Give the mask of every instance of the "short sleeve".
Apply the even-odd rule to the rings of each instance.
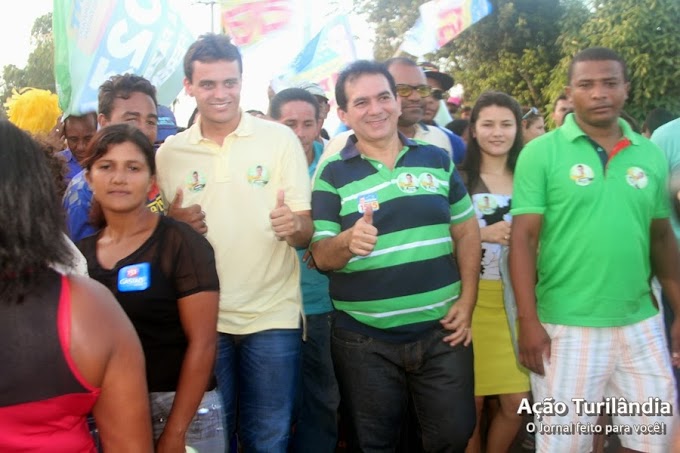
[[[178,298],[186,297],[204,291],[219,291],[219,282],[213,248],[205,237],[196,232],[188,225],[171,220],[173,225],[171,239],[165,242],[162,255],[172,257],[174,264],[173,280]],[[163,253],[172,250],[171,254]]]
[[[310,195],[311,191],[308,167],[305,155],[299,140],[290,129],[286,126],[286,139],[283,145],[282,160],[280,163],[281,173],[280,172],[281,184],[280,188],[284,190],[285,194],[285,202],[293,212],[306,211],[310,211]]]
[[[548,154],[547,150],[538,146],[533,146],[535,142],[530,143],[520,152],[514,174],[512,207],[511,212],[513,216],[525,214],[544,214],[546,208],[547,190],[547,158]]]
[[[464,222],[475,215],[471,200],[468,194],[462,179],[460,175],[453,164],[451,164],[451,171],[449,179],[449,199],[451,220],[451,224],[456,224]]]
[[[340,217],[341,205],[341,201],[339,193],[332,183],[332,168],[329,164],[337,160],[334,159],[323,162],[321,167],[317,172],[313,185],[312,198],[312,217],[314,225],[314,232],[311,243],[324,239],[337,236],[341,231]]]

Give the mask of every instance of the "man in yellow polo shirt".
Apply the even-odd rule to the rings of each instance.
[[[299,266],[295,247],[306,247],[311,237],[310,186],[307,165],[299,140],[288,127],[244,114],[239,106],[242,77],[242,63],[239,51],[225,35],[206,34],[191,45],[184,59],[186,92],[196,99],[200,119],[188,130],[168,139],[157,153],[158,182],[167,201],[181,194],[184,204],[199,204],[205,212],[209,240],[214,248],[220,282],[219,340],[216,375],[226,414],[227,438],[231,439],[236,429],[236,414],[239,418],[239,441],[244,451],[286,452],[299,367],[301,298],[299,282]]]

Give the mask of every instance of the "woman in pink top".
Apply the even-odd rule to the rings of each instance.
[[[69,266],[72,256],[63,234],[63,215],[45,154],[29,135],[4,120],[0,125],[0,290],[0,359],[3,367],[0,376],[0,451],[71,453],[96,451],[86,420],[88,413],[94,414],[106,452],[152,452],[150,420],[142,351],[133,327],[111,294],[101,285],[87,278],[62,275],[51,269],[52,265]]]

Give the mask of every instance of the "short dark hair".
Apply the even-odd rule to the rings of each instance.
[[[603,47],[591,47],[580,52],[574,56],[569,66],[567,75],[568,83],[571,83],[575,65],[580,62],[591,61],[616,61],[621,65],[624,81],[628,81],[627,67],[625,62],[621,56],[618,53],[611,49]]]
[[[202,35],[190,46],[185,55],[183,64],[185,76],[191,83],[193,74],[193,62],[198,61],[205,63],[214,62],[222,60],[229,61],[237,61],[240,75],[243,71],[242,58],[237,47],[233,44],[228,36],[220,34],[208,33]]]
[[[648,131],[650,135],[658,128],[663,125],[677,118],[677,116],[671,112],[663,108],[657,108],[650,111],[647,116],[644,122],[642,127],[643,131]]]
[[[556,110],[558,102],[562,100],[565,101],[569,99],[565,93],[561,93],[555,100],[553,104],[553,112]]]
[[[0,203],[0,259],[0,300],[4,303],[22,302],[38,279],[41,271],[45,270],[52,264],[71,265],[73,257],[64,232],[65,227],[63,211],[51,168],[43,148],[28,134],[6,120],[0,120]]]
[[[70,115],[66,117],[63,121],[63,132],[66,137],[68,124],[70,120],[80,120],[87,119],[91,120],[95,130],[96,130],[97,126],[97,112],[89,112],[82,115]]]
[[[98,104],[98,113],[109,119],[112,112],[115,99],[129,99],[132,94],[138,92],[148,95],[157,107],[156,89],[148,80],[143,77],[132,74],[113,75],[99,87]]]
[[[461,167],[467,174],[467,186],[469,190],[476,185],[480,178],[481,156],[481,150],[478,142],[473,133],[477,121],[478,121],[481,110],[490,106],[497,106],[509,109],[515,118],[516,122],[516,133],[514,141],[508,155],[506,166],[507,169],[514,173],[517,158],[523,146],[523,141],[521,128],[522,118],[521,108],[518,102],[512,97],[506,93],[494,91],[487,91],[480,95],[472,108],[469,125],[470,131],[465,158]]]
[[[388,70],[392,65],[397,64],[401,64],[408,67],[417,67],[422,69],[415,61],[409,58],[405,57],[394,57],[387,60],[383,63]]]
[[[281,91],[272,98],[270,104],[270,115],[273,119],[278,120],[281,118],[281,110],[283,106],[289,102],[296,101],[301,101],[309,103],[313,106],[315,113],[315,118],[319,120],[319,112],[320,108],[319,103],[314,95],[303,89],[299,88],[289,88]]]
[[[346,94],[346,84],[355,80],[363,75],[383,75],[387,80],[392,94],[396,99],[396,85],[394,79],[387,69],[385,65],[375,61],[363,60],[358,60],[351,63],[341,71],[336,82],[335,89],[335,96],[338,107],[343,111],[347,111],[348,100]]]
[[[84,163],[84,169],[90,170],[95,162],[103,157],[109,150],[110,146],[125,143],[132,143],[140,149],[150,170],[151,175],[155,175],[156,171],[155,158],[154,159],[155,149],[153,145],[142,131],[132,125],[125,123],[119,123],[104,127],[98,131],[92,139],[88,147],[87,152],[88,157]]]

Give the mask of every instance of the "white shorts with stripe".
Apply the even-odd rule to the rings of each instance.
[[[631,449],[644,452],[664,452],[669,451],[677,414],[676,389],[661,316],[657,315],[633,325],[607,328],[580,327],[549,324],[543,325],[551,339],[551,356],[549,362],[544,360],[545,377],[531,373],[531,385],[535,402],[543,402],[547,398],[566,403],[569,413],[562,415],[542,416],[540,422],[536,416],[536,453],[546,453],[589,452],[592,446],[592,434],[578,433],[575,427],[579,424],[584,425],[597,423],[598,414],[577,413],[577,404],[573,399],[581,399],[593,403],[622,398],[629,402],[646,403],[651,397],[672,405],[672,417],[655,414],[612,415],[611,428],[631,429],[632,433],[619,435],[622,445]],[[662,434],[649,434],[635,431],[653,427],[656,422],[664,429]],[[571,427],[575,430],[564,434],[549,433],[555,425]],[[581,410],[587,406],[580,402]],[[545,428],[541,434],[541,422]]]

